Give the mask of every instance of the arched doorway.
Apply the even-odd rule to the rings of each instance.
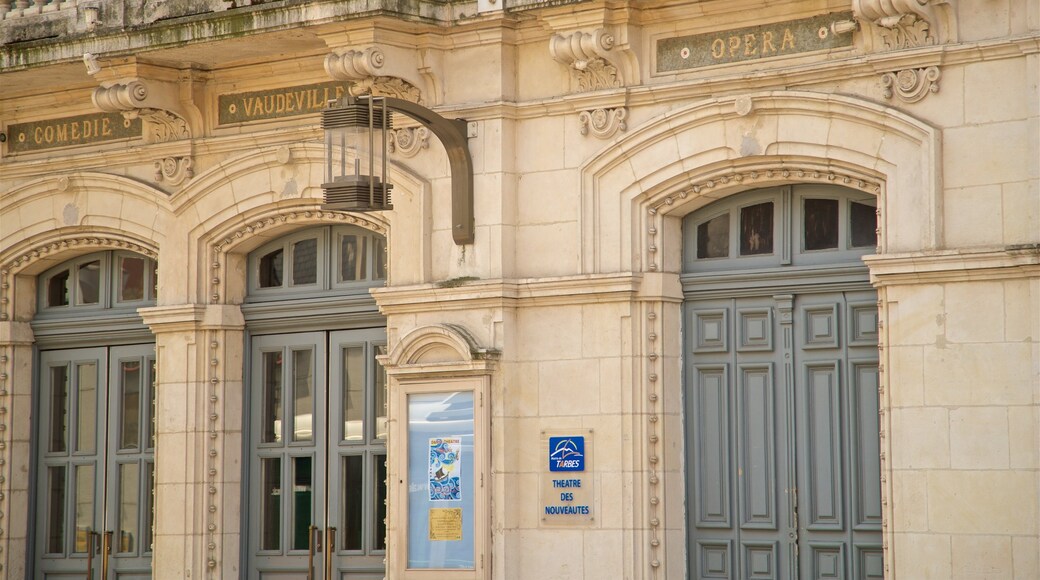
[[[878,422],[878,332],[876,299],[860,256],[876,251],[876,199],[868,194],[831,185],[792,185],[747,191],[710,204],[683,218],[684,409],[686,428],[686,487],[689,572],[691,577],[741,579],[774,578],[883,578]]]
[[[104,251],[77,257],[43,272],[37,279],[37,309],[32,324],[39,355],[34,393],[35,441],[35,480],[33,562],[36,577],[151,577],[152,556],[155,427],[155,341],[135,310],[155,303],[156,261],[128,251]]]
[[[311,227],[273,240],[251,252],[247,260],[247,298],[242,307],[247,329],[246,447],[247,505],[243,506],[246,563],[248,578],[346,578],[366,580],[384,577],[386,497],[386,444],[387,426],[385,376],[375,357],[386,352],[385,322],[367,291],[386,280],[386,238],[354,225]]]

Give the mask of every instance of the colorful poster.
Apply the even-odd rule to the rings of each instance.
[[[461,477],[462,443],[460,437],[429,438],[429,495],[430,501],[458,501],[462,500]]]

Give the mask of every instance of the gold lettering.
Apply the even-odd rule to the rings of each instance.
[[[84,139],[87,139],[93,136],[92,130],[93,128],[90,120],[84,121],[82,126],[83,136]]]
[[[34,142],[38,145],[42,143],[42,128],[37,126],[34,130],[33,135]]]
[[[740,46],[740,36],[730,36],[728,40],[729,54],[730,58],[734,57]]]
[[[343,86],[338,86],[336,87],[335,88],[335,97],[338,101],[343,95],[344,91],[345,90]]]
[[[112,134],[110,123],[110,118],[106,117],[102,119],[102,136],[111,136]]]
[[[744,55],[749,57],[757,54],[757,41],[756,36],[753,32],[749,34],[745,34],[744,39]]]
[[[725,45],[721,38],[717,38],[712,42],[711,51],[713,58],[718,59],[724,57]]]
[[[53,143],[54,135],[54,127],[53,125],[45,127],[44,132],[44,139],[47,144]]]
[[[306,93],[302,91],[299,91],[294,94],[295,100],[295,104],[296,110],[304,110],[304,105]]]
[[[286,112],[286,96],[284,93],[280,93],[274,96],[275,106],[275,113],[282,113]]]
[[[272,95],[265,95],[263,100],[264,106],[264,113],[271,114],[275,112],[275,100]]]
[[[781,51],[788,47],[794,49],[795,47],[793,34],[791,33],[790,29],[786,29],[785,28],[781,47],[780,49]]]
[[[60,142],[68,141],[68,123],[63,123],[57,127],[56,138]]]
[[[73,140],[78,140],[81,138],[80,127],[78,123],[71,123],[71,136]]]
[[[773,43],[773,32],[769,31],[765,31],[763,35],[762,52],[763,55],[770,51],[774,53],[777,51]]]

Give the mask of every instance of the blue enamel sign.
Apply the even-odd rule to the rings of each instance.
[[[566,436],[564,437],[549,437],[549,470],[553,472],[566,471],[585,471],[585,436]]]

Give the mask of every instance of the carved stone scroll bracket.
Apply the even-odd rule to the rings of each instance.
[[[884,98],[890,99],[895,95],[901,100],[908,103],[915,103],[923,99],[930,93],[937,93],[939,89],[939,81],[942,72],[935,65],[926,68],[916,69],[906,69],[895,72],[884,73],[881,78]]]
[[[401,66],[390,66],[385,51],[378,47],[369,47],[361,50],[349,49],[331,53],[326,56],[324,66],[327,73],[332,79],[350,82],[349,92],[354,96],[367,95],[385,96],[403,99],[423,105],[422,92],[417,85],[418,68],[410,81],[400,70]]]
[[[576,81],[580,92],[608,89],[625,86],[626,82],[623,72],[627,67],[621,50],[616,50],[615,36],[604,28],[600,28],[590,33],[579,31],[567,34],[554,34],[550,40],[549,49],[553,59],[571,69],[572,75]]]
[[[872,24],[864,27],[871,49],[884,50],[893,50],[940,44],[956,41],[956,30],[953,11],[949,0],[853,0],[853,9],[855,18]]]
[[[146,81],[139,79],[127,79],[125,80],[105,83],[93,92],[92,99],[96,107],[105,112],[120,112],[128,119],[140,117],[144,123],[144,139],[146,143],[159,143],[192,138],[192,130],[189,122],[190,114],[180,105],[177,84],[158,81]]]
[[[154,178],[156,182],[164,182],[172,186],[178,186],[190,179],[194,176],[193,161],[191,157],[186,156],[182,157],[167,157],[154,162],[155,171]]]
[[[402,128],[393,130],[388,133],[388,148],[391,153],[396,153],[403,157],[408,158],[413,157],[421,151],[428,148],[429,131],[424,127],[418,127],[414,128]]]
[[[603,108],[580,112],[578,117],[580,126],[580,133],[584,136],[588,136],[590,132],[594,136],[601,139],[610,139],[619,131],[623,132],[627,130],[626,120],[627,116],[627,109],[623,107],[609,109]]]

